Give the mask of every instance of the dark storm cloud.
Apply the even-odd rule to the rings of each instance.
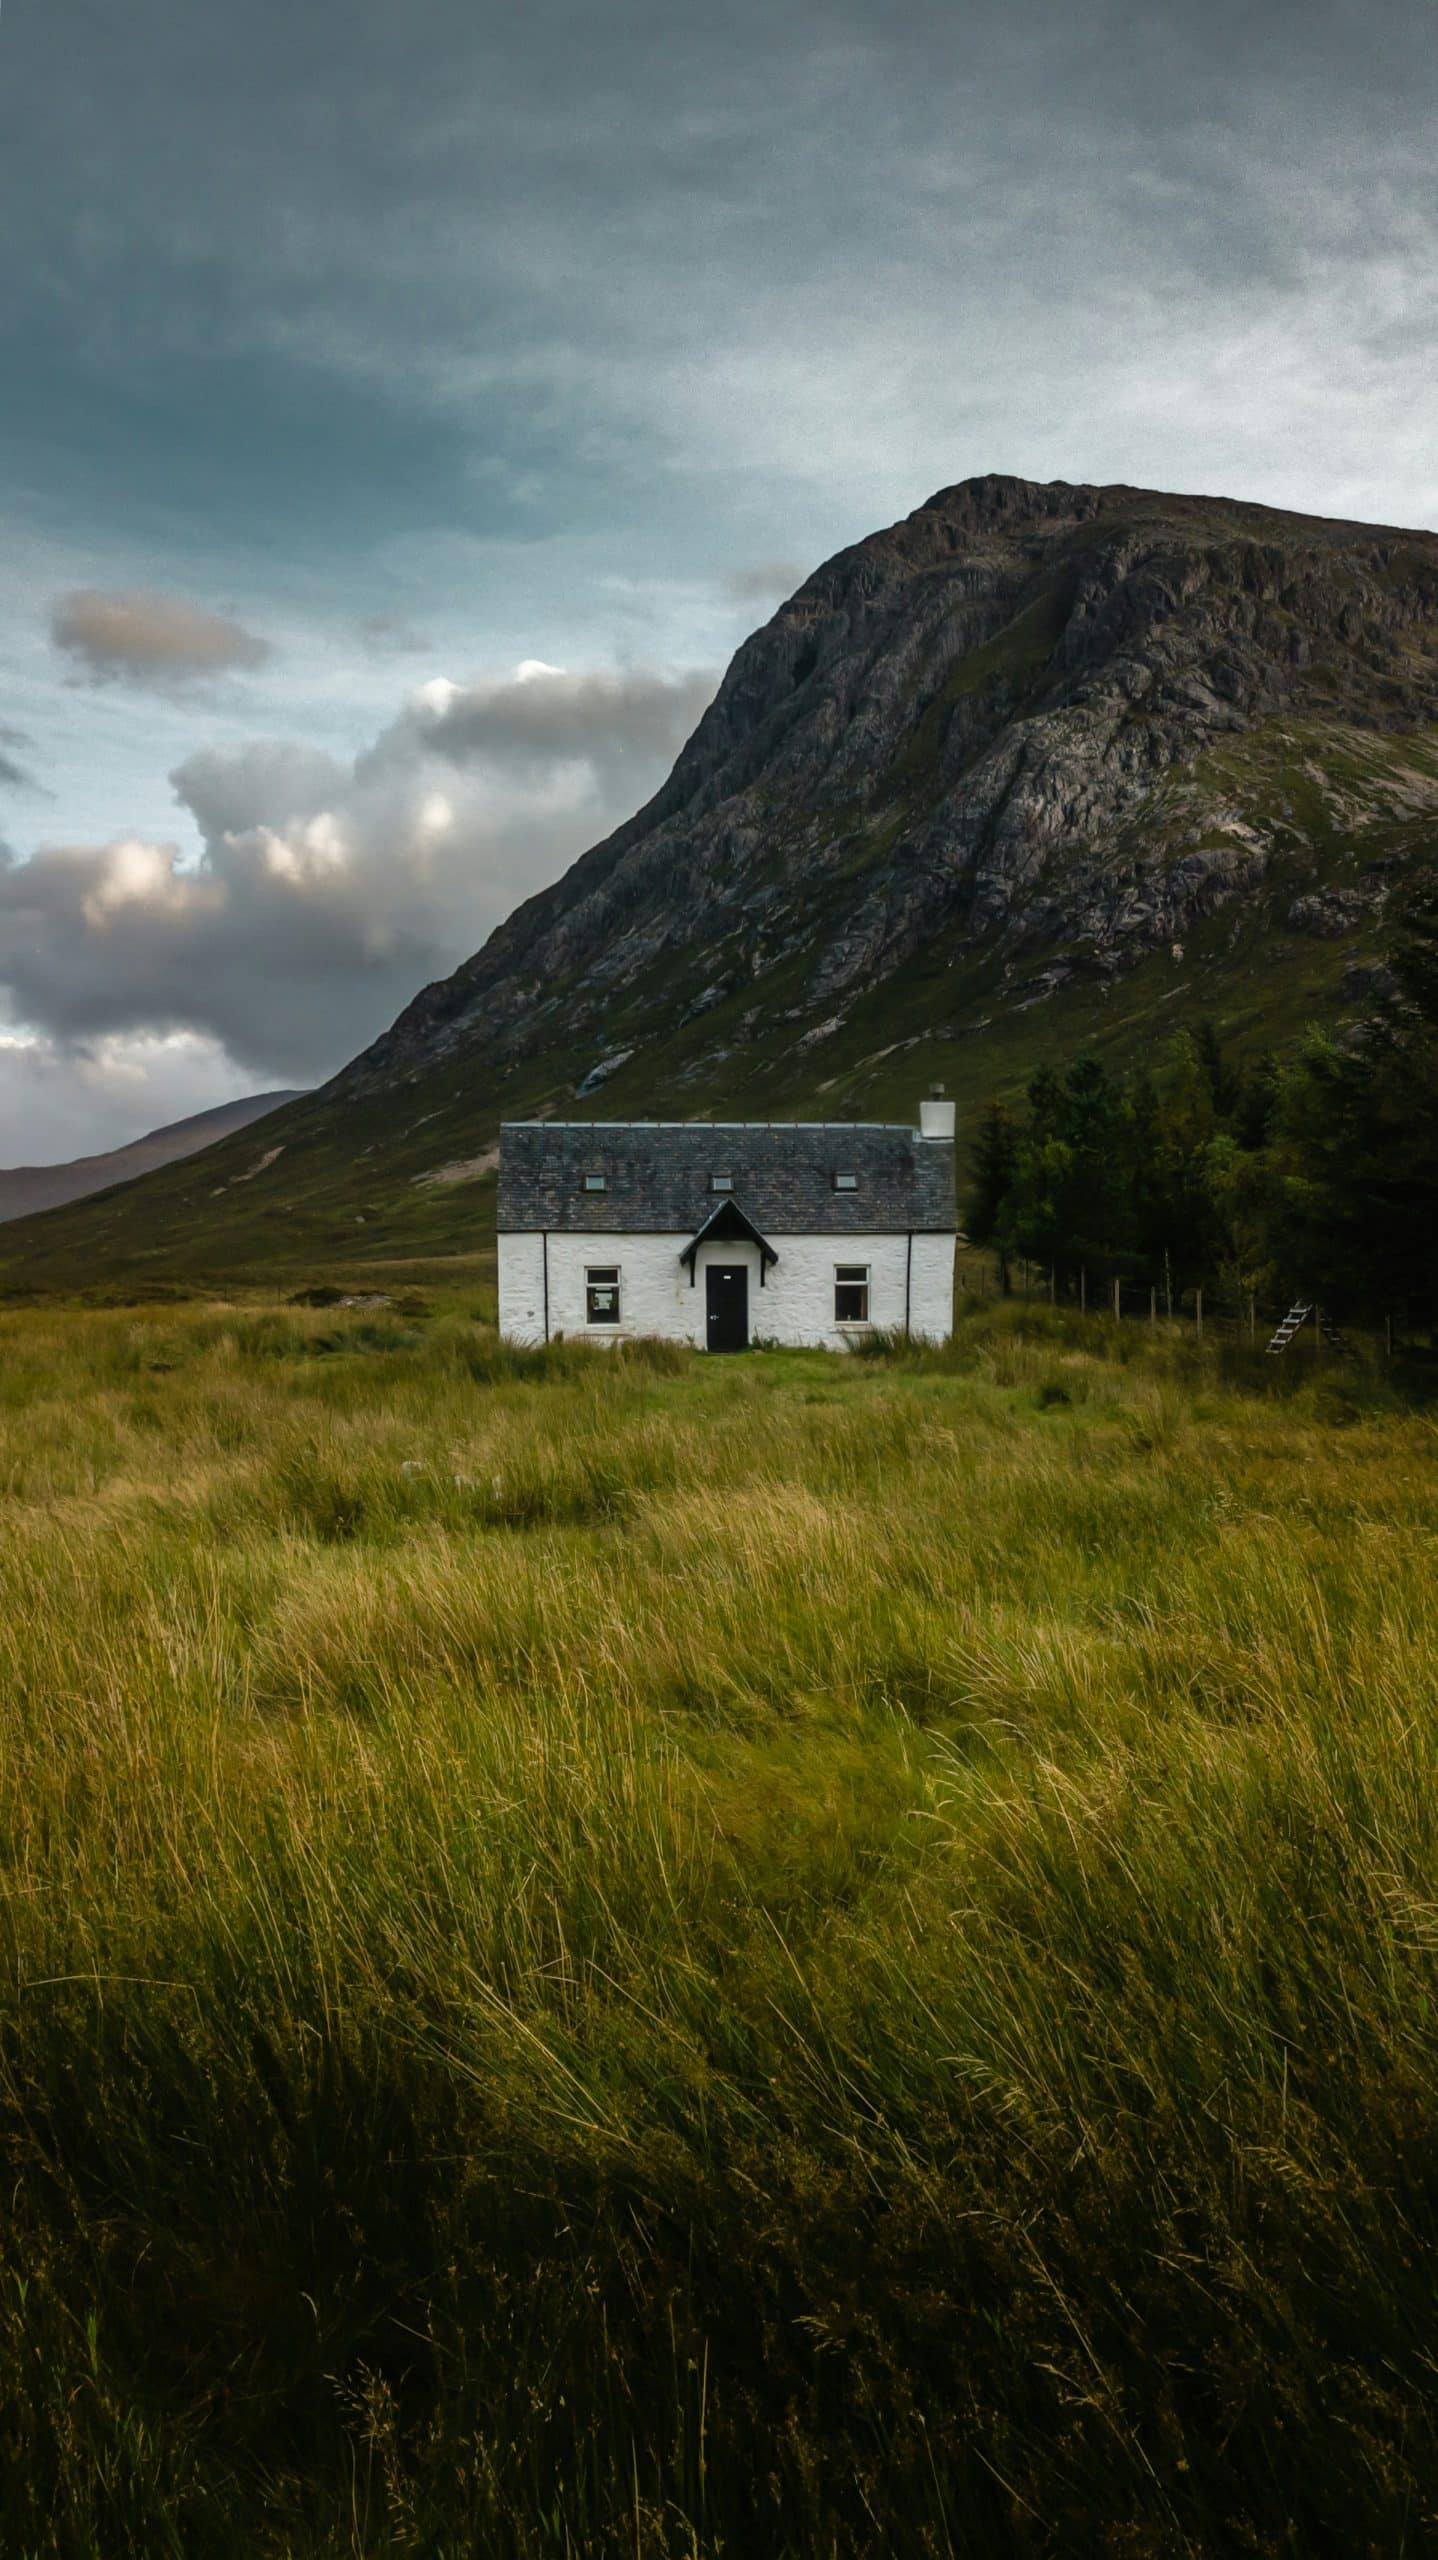
[[[1432,308],[1414,308],[1435,244],[1428,141],[1434,82],[1431,11],[1419,0],[1314,5],[1040,0],[700,8],[662,0],[537,0],[523,12],[474,11],[457,0],[316,0],[197,11],[190,0],[137,0],[87,15],[85,77],[77,79],[63,9],[6,20],[9,97],[46,105],[6,139],[17,205],[40,249],[8,283],[16,308],[46,319],[83,284],[85,356],[104,377],[192,361],[181,405],[214,384],[213,443],[284,441],[310,506],[318,452],[345,477],[383,414],[446,420],[469,450],[469,506],[500,521],[562,496],[566,523],[621,522],[658,507],[693,534],[696,472],[731,513],[780,490],[827,493],[851,533],[966,467],[1019,467],[1066,442],[1073,476],[1125,436],[1177,483],[1260,466],[1275,480],[1304,467],[1315,379],[1335,367],[1327,452],[1340,448],[1351,403],[1390,369],[1401,404]],[[410,503],[402,445],[389,443],[383,515]],[[285,514],[288,476],[277,454],[272,506]],[[258,358],[270,369],[258,386],[233,367]],[[747,493],[712,474],[758,473]]]
[[[81,588],[55,600],[49,625],[54,643],[91,682],[125,682],[167,690],[201,679],[262,666],[271,654],[268,644],[235,622],[176,597],[143,592],[113,593]]]
[[[425,662],[706,665],[830,552],[976,470],[1207,489],[1383,521],[1438,522],[1432,395],[1438,336],[1434,25],[1429,0],[1087,0],[731,0],[539,0],[507,13],[457,0],[252,0],[225,9],[179,0],[6,8],[0,38],[0,225],[23,249],[0,271],[0,467],[58,557],[22,587],[38,669],[5,706],[33,718],[49,782],[62,729],[81,775],[102,732],[116,807],[58,823],[67,841],[0,870],[0,988],[61,1043],[192,1024],[269,1077],[322,1073],[521,897],[646,796],[696,712],[707,678],[557,674],[424,689],[384,728],[374,669],[444,635]],[[245,672],[261,723],[327,746],[165,744],[198,856],[159,847],[144,728],[110,679],[167,693]],[[42,641],[44,601],[63,588],[87,597],[61,619],[68,689]],[[210,636],[165,620],[178,596],[240,599],[237,622],[190,607]]]

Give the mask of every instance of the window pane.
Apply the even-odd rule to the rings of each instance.
[[[586,1319],[589,1324],[619,1323],[620,1318],[620,1274],[617,1266],[589,1267],[586,1273]]]
[[[858,1186],[857,1176],[851,1172],[835,1172],[833,1179],[833,1186],[836,1191],[856,1191]]]
[[[733,1186],[732,1176],[727,1173],[715,1173],[710,1176],[710,1192],[727,1193],[732,1192]]]
[[[869,1269],[867,1265],[850,1264],[835,1266],[835,1322],[840,1323],[867,1323],[869,1319]]]
[[[603,1192],[607,1186],[607,1179],[604,1173],[600,1172],[586,1174],[584,1178],[584,1187],[587,1192]]]

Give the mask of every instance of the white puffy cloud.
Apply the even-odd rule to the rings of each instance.
[[[508,677],[460,687],[439,678],[418,689],[403,715],[359,763],[360,776],[374,779],[396,763],[407,769],[417,757],[436,760],[526,788],[554,788],[564,772],[588,777],[593,788],[618,806],[635,776],[651,777],[668,764],[712,697],[716,679],[708,670],[669,675],[643,670],[575,673],[530,659]]]
[[[50,1037],[0,1024],[0,1168],[47,1164],[103,1152],[234,1097],[237,1082],[234,1064],[219,1043],[193,1034],[116,1034],[94,1041],[80,1052]]]
[[[351,787],[351,774],[342,762],[307,745],[281,740],[258,740],[227,748],[202,749],[188,757],[171,776],[178,798],[192,813],[206,844],[257,825],[278,827],[315,816],[339,803]]]
[[[170,690],[202,679],[262,666],[271,655],[269,644],[231,618],[208,611],[178,597],[144,591],[110,592],[82,587],[59,597],[51,609],[51,638],[88,682],[119,682]]]
[[[0,869],[0,976],[16,1018],[44,1039],[81,1051],[122,1038],[198,1038],[219,1044],[245,1075],[305,1082],[335,1070],[426,982],[466,957],[512,906],[621,820],[657,786],[714,689],[706,673],[573,673],[532,660],[514,673],[461,686],[442,678],[425,684],[352,766],[286,740],[204,748],[180,763],[170,779],[203,839],[198,860],[174,844],[128,834],[101,845],[49,845]]]

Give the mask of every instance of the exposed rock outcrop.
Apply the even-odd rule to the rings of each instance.
[[[384,1036],[327,1088],[283,1110],[259,1171],[253,1138],[226,1139],[197,1175],[173,1165],[120,1192],[9,1226],[0,1259],[14,1279],[288,1272],[474,1254],[494,1217],[491,1153],[501,1117],[898,1117],[932,1075],[944,1079],[964,1114],[1050,1057],[1096,1042],[1120,1071],[1199,1018],[1249,1048],[1369,1011],[1383,984],[1387,913],[1414,858],[1438,852],[1438,536],[1303,518],[1220,500],[983,478],[955,488],[821,567],[742,648],[666,784],[645,809],[514,914],[450,979],[425,989]]]
[[[1146,950],[1180,946],[1198,923],[1344,823],[1438,811],[1438,537],[1295,516],[1233,502],[987,477],[941,492],[913,515],[828,561],[741,650],[665,786],[647,808],[516,913],[453,978],[427,989],[339,1083],[359,1088],[476,1044],[497,1063],[538,1055],[562,1033],[602,1059],[633,1053],[644,1019],[693,1021],[738,986],[769,981],[776,1014],[819,1039],[851,1003],[942,935],[1006,956],[1040,993],[1082,971],[1109,978]],[[1339,936],[1365,903],[1287,881],[1292,929]]]

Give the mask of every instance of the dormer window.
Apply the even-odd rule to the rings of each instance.
[[[734,1187],[732,1174],[725,1172],[711,1172],[709,1179],[709,1189],[712,1194],[732,1195]]]
[[[586,1193],[604,1193],[607,1188],[607,1175],[601,1171],[585,1172],[583,1186]]]
[[[858,1188],[858,1178],[856,1173],[847,1171],[835,1171],[832,1178],[834,1192],[856,1192]]]

